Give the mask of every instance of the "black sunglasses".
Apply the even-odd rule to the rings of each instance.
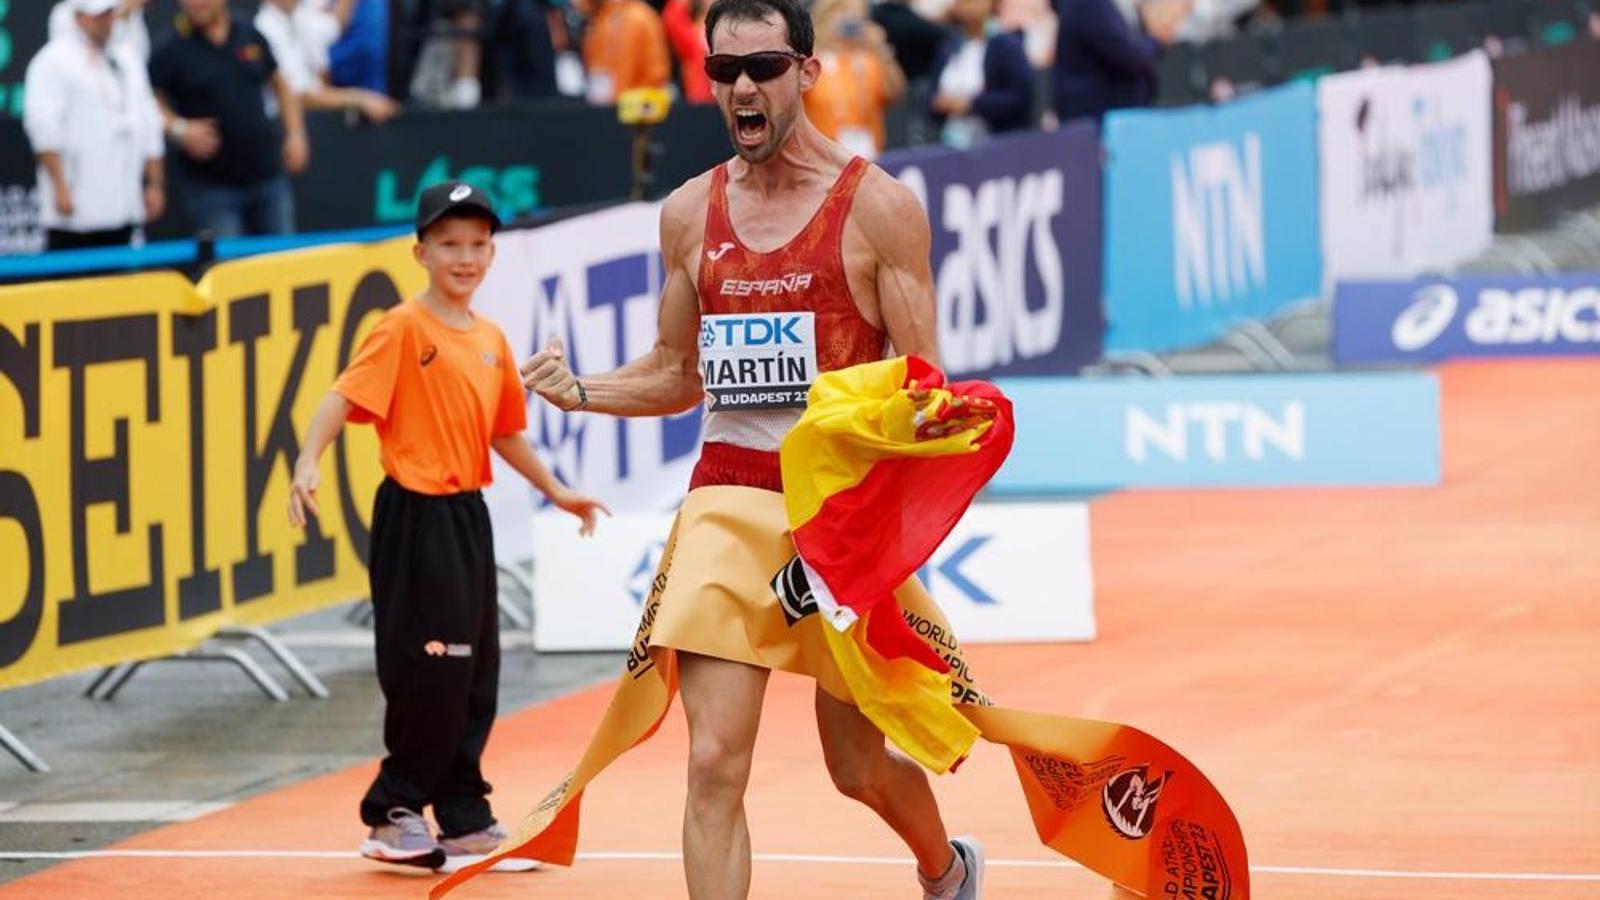
[[[764,51],[741,55],[721,54],[710,55],[705,58],[704,69],[708,77],[717,83],[734,84],[742,72],[749,75],[754,82],[766,82],[778,77],[788,71],[795,62],[807,59],[805,55],[789,51]]]

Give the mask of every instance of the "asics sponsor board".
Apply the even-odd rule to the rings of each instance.
[[[1325,279],[1407,277],[1446,267],[1479,253],[1490,243],[1493,230],[1490,115],[1490,65],[1486,54],[1478,50],[1446,62],[1423,66],[1370,68],[1328,76],[1317,80],[1321,191],[1321,231]]]
[[[1494,198],[1499,231],[1515,231],[1537,226],[1560,211],[1600,203],[1600,42],[1579,39],[1566,45],[1494,60],[1493,69]]]
[[[1465,277],[1449,281],[1361,281],[1340,283],[1335,295],[1333,353],[1340,365],[1398,363],[1476,356],[1600,355],[1600,276],[1599,272],[1550,276]]]
[[[973,506],[918,575],[949,619],[955,635],[932,632],[933,622],[911,622],[912,627],[935,644],[1091,640],[1095,635],[1088,507],[1080,503],[980,503]],[[635,633],[672,525],[671,513],[624,513],[603,521],[593,538],[580,538],[574,518],[554,511],[542,511],[533,518],[535,645],[543,651],[625,650]]]
[[[1016,405],[1016,447],[990,487],[999,494],[1064,493],[1130,487],[1381,485],[1430,485],[1439,482],[1440,465],[1438,381],[1431,373],[1367,373],[1331,375],[1255,375],[1204,377],[1009,380],[1001,385]]]
[[[1099,358],[1104,324],[1101,308],[1100,149],[1097,129],[1092,122],[1071,122],[1056,132],[999,136],[968,152],[936,147],[887,153],[877,162],[911,189],[927,211],[932,233],[932,268],[936,285],[939,346],[943,364],[954,378],[1071,374]]]
[[[1106,346],[1108,350],[1162,352],[1215,340],[1242,319],[1264,319],[1294,302],[1321,295],[1321,259],[1317,210],[1316,112],[1312,85],[1298,82],[1223,105],[1170,110],[1117,110],[1106,115],[1104,133],[1107,166],[1104,192]]]

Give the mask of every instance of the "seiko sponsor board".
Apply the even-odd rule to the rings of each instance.
[[[1447,282],[1397,281],[1340,283],[1334,298],[1334,357],[1339,364],[1371,364],[1438,360],[1463,356],[1510,356],[1600,354],[1600,272],[1556,277],[1500,277],[1464,278]]]
[[[1088,510],[1084,503],[982,503],[974,505],[919,574],[948,618],[956,637],[964,643],[1092,640],[1095,636]],[[558,513],[541,513],[533,520],[535,645],[545,651],[625,650],[635,633],[673,518],[666,513],[621,513],[605,522],[593,538],[579,538],[572,518]],[[950,636],[929,635],[934,642],[952,640]]]
[[[1371,373],[1367,374],[1014,380],[1001,385],[1017,407],[1018,433],[1013,453],[990,486],[997,493],[1070,493],[1124,487],[1278,486],[1436,484],[1440,478],[1438,384],[1432,373]]]

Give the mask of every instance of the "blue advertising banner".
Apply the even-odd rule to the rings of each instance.
[[[1161,352],[1212,341],[1241,319],[1268,317],[1293,302],[1321,295],[1321,262],[1318,215],[1317,131],[1314,87],[1302,82],[1263,92],[1223,106],[1165,110],[1119,110],[1106,115],[1105,292],[1108,350]]]
[[[1013,453],[990,486],[994,492],[1015,494],[1079,492],[1124,487],[1379,485],[1433,485],[1440,479],[1439,389],[1431,372],[1321,375],[1251,375],[1204,377],[1009,380],[1000,385],[1016,405],[1017,435]]]
[[[937,287],[939,343],[943,364],[954,377],[1072,374],[1099,358],[1102,340],[1099,141],[1094,122],[1072,123],[1057,132],[998,137],[971,151],[923,148],[886,154],[878,163],[912,189],[927,210],[932,232],[932,265]]]
[[[1600,354],[1600,272],[1531,277],[1519,276],[1467,277],[1446,281],[1439,279],[1341,282],[1336,288],[1333,316],[1333,353],[1336,363],[1350,365],[1435,361],[1454,357]]]

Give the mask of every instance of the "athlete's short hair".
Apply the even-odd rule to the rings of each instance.
[[[811,56],[814,51],[814,27],[809,13],[794,0],[715,0],[708,10],[705,22],[705,33],[708,47],[712,46],[712,35],[718,23],[724,19],[735,21],[762,22],[775,12],[782,17],[786,26],[788,43],[793,51],[805,56]]]

